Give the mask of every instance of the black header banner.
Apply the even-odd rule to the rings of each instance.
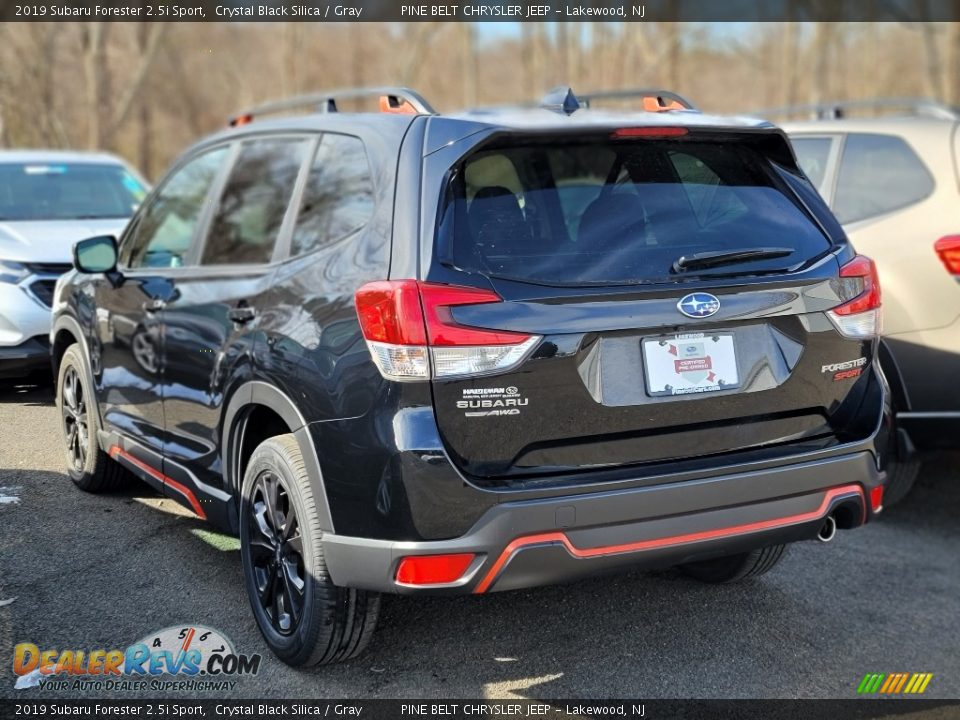
[[[160,0],[0,0],[0,21],[28,22],[47,21],[244,22],[441,22],[739,22],[960,22],[960,3],[953,0],[731,0],[453,0],[446,2],[435,0]]]
[[[573,720],[586,718],[648,720],[684,719],[711,720],[863,720],[908,715],[912,719],[957,717],[960,701],[942,701],[919,699],[904,701],[822,700],[731,700],[711,701],[659,700],[483,700],[314,700],[232,699],[172,700],[132,699],[128,701],[104,700],[64,700],[31,698],[20,700],[0,700],[0,719],[33,718],[37,720],[77,716],[139,718],[241,718],[307,720],[476,720],[483,718],[500,718],[506,720]]]

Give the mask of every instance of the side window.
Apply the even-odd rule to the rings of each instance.
[[[872,134],[849,134],[845,142],[838,177],[833,211],[842,223],[849,223],[900,209],[926,198],[934,190],[934,181],[925,165],[903,139],[895,136]]]
[[[297,256],[330,245],[363,227],[373,214],[374,206],[373,185],[366,153],[362,143],[358,138],[342,135],[326,134],[321,141],[312,165],[292,239],[290,255]]]
[[[828,137],[792,137],[791,142],[801,168],[813,185],[822,193],[833,140]]]
[[[308,139],[257,139],[243,145],[225,186],[204,247],[201,264],[209,265],[260,264],[269,262],[301,167],[309,144]]]
[[[190,161],[170,176],[137,220],[137,227],[123,251],[122,263],[129,268],[169,268],[182,266],[191,246],[208,192],[226,158],[228,148],[222,147],[208,152]]]

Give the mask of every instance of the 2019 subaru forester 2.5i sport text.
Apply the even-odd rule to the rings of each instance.
[[[767,123],[703,116],[666,92],[655,96],[658,112],[604,112],[567,93],[546,108],[440,115],[411,90],[380,90],[382,113],[336,112],[340,97],[323,94],[257,109],[188,151],[144,203],[121,238],[93,237],[74,248],[77,270],[57,285],[52,347],[69,475],[81,489],[99,492],[131,472],[217,526],[239,534],[245,579],[253,612],[270,649],[291,665],[351,658],[368,643],[377,618],[379,593],[482,593],[554,583],[618,568],[675,566],[704,581],[727,582],[765,573],[780,559],[786,544],[862,525],[882,506],[886,389],[875,362],[880,297],[872,262],[856,253],[800,169],[782,132]],[[272,120],[262,116],[300,102],[326,111]]]

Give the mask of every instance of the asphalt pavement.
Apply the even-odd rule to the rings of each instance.
[[[0,388],[0,697],[27,699],[77,697],[69,691],[14,690],[12,655],[15,643],[32,642],[43,648],[123,648],[154,631],[182,624],[199,624],[221,630],[240,652],[265,655],[259,675],[240,678],[229,697],[458,698],[853,698],[864,673],[933,672],[926,697],[960,698],[960,454],[932,456],[913,494],[868,527],[839,534],[831,544],[796,544],[774,572],[747,584],[715,587],[698,584],[670,571],[605,577],[564,586],[451,599],[384,598],[379,627],[369,651],[349,664],[305,670],[290,669],[269,654],[252,619],[243,585],[239,553],[234,539],[212,533],[203,524],[139,483],[115,495],[93,496],[78,491],[61,471],[63,461],[50,387]],[[127,692],[103,693],[97,697],[131,697]]]

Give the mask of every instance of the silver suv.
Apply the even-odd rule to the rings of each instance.
[[[106,154],[39,150],[0,152],[0,380],[25,376],[33,370],[49,368],[49,336],[53,292],[58,277],[70,269],[72,246],[76,241],[95,235],[119,235],[146,193],[146,183],[119,158]]]
[[[785,109],[780,114],[812,113],[817,119],[783,124],[790,136],[801,166],[829,204],[856,248],[876,261],[883,290],[883,335],[880,358],[891,386],[899,439],[885,498],[887,505],[905,496],[920,469],[912,446],[953,446],[960,437],[960,386],[956,375],[960,362],[960,111],[925,100],[882,100],[841,103]],[[864,110],[876,115],[878,111],[907,111],[905,115],[858,118],[849,117]]]

